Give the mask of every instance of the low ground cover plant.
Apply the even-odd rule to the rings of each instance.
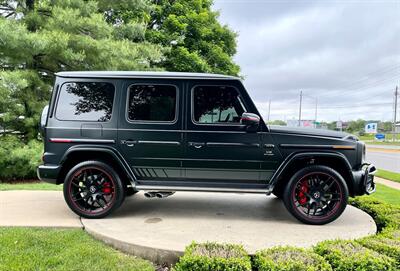
[[[256,253],[253,260],[255,269],[261,271],[331,271],[332,269],[330,265],[324,258],[319,255],[315,254],[312,250],[308,250],[299,248],[289,247],[277,247],[269,249],[263,250]]]
[[[378,270],[382,271],[389,270],[396,270],[395,260],[392,258],[369,249],[354,241],[349,241],[338,240],[334,241],[325,241],[318,244],[314,249],[316,253],[324,257],[330,264],[335,271],[347,271],[351,270],[374,271]]]
[[[357,241],[359,243],[363,246],[388,256],[392,258],[396,261],[396,264],[397,270],[400,270],[400,239],[398,238],[390,238],[383,236],[379,235],[377,236],[373,236],[365,238],[362,239]]]
[[[173,270],[178,271],[248,271],[252,270],[250,258],[242,246],[230,244],[220,244],[208,242],[203,244],[193,243],[187,247],[184,254],[176,265]]]

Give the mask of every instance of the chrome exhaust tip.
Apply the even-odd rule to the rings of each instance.
[[[156,196],[156,192],[148,191],[150,192],[145,192],[144,195],[146,198],[154,198]]]
[[[176,192],[157,192],[156,195],[157,198],[165,198],[170,196],[174,194]]]

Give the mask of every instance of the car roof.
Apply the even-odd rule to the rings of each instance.
[[[59,77],[74,78],[152,78],[181,79],[228,79],[241,80],[237,77],[219,74],[201,73],[179,72],[160,72],[138,71],[70,71],[66,72],[59,72],[55,74]]]

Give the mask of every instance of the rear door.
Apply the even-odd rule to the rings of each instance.
[[[149,80],[132,80],[128,81],[124,84],[121,105],[122,108],[119,121],[118,138],[119,146],[126,159],[132,168],[139,182],[144,182],[149,184],[154,181],[178,179],[182,177],[181,166],[181,161],[183,152],[182,141],[182,120],[181,116],[182,108],[182,83],[178,80]]]

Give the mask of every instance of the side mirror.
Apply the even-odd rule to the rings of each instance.
[[[243,126],[244,124],[246,128],[246,131],[251,132],[256,132],[259,126],[260,121],[260,117],[258,115],[251,113],[244,112],[241,117],[240,122]]]

